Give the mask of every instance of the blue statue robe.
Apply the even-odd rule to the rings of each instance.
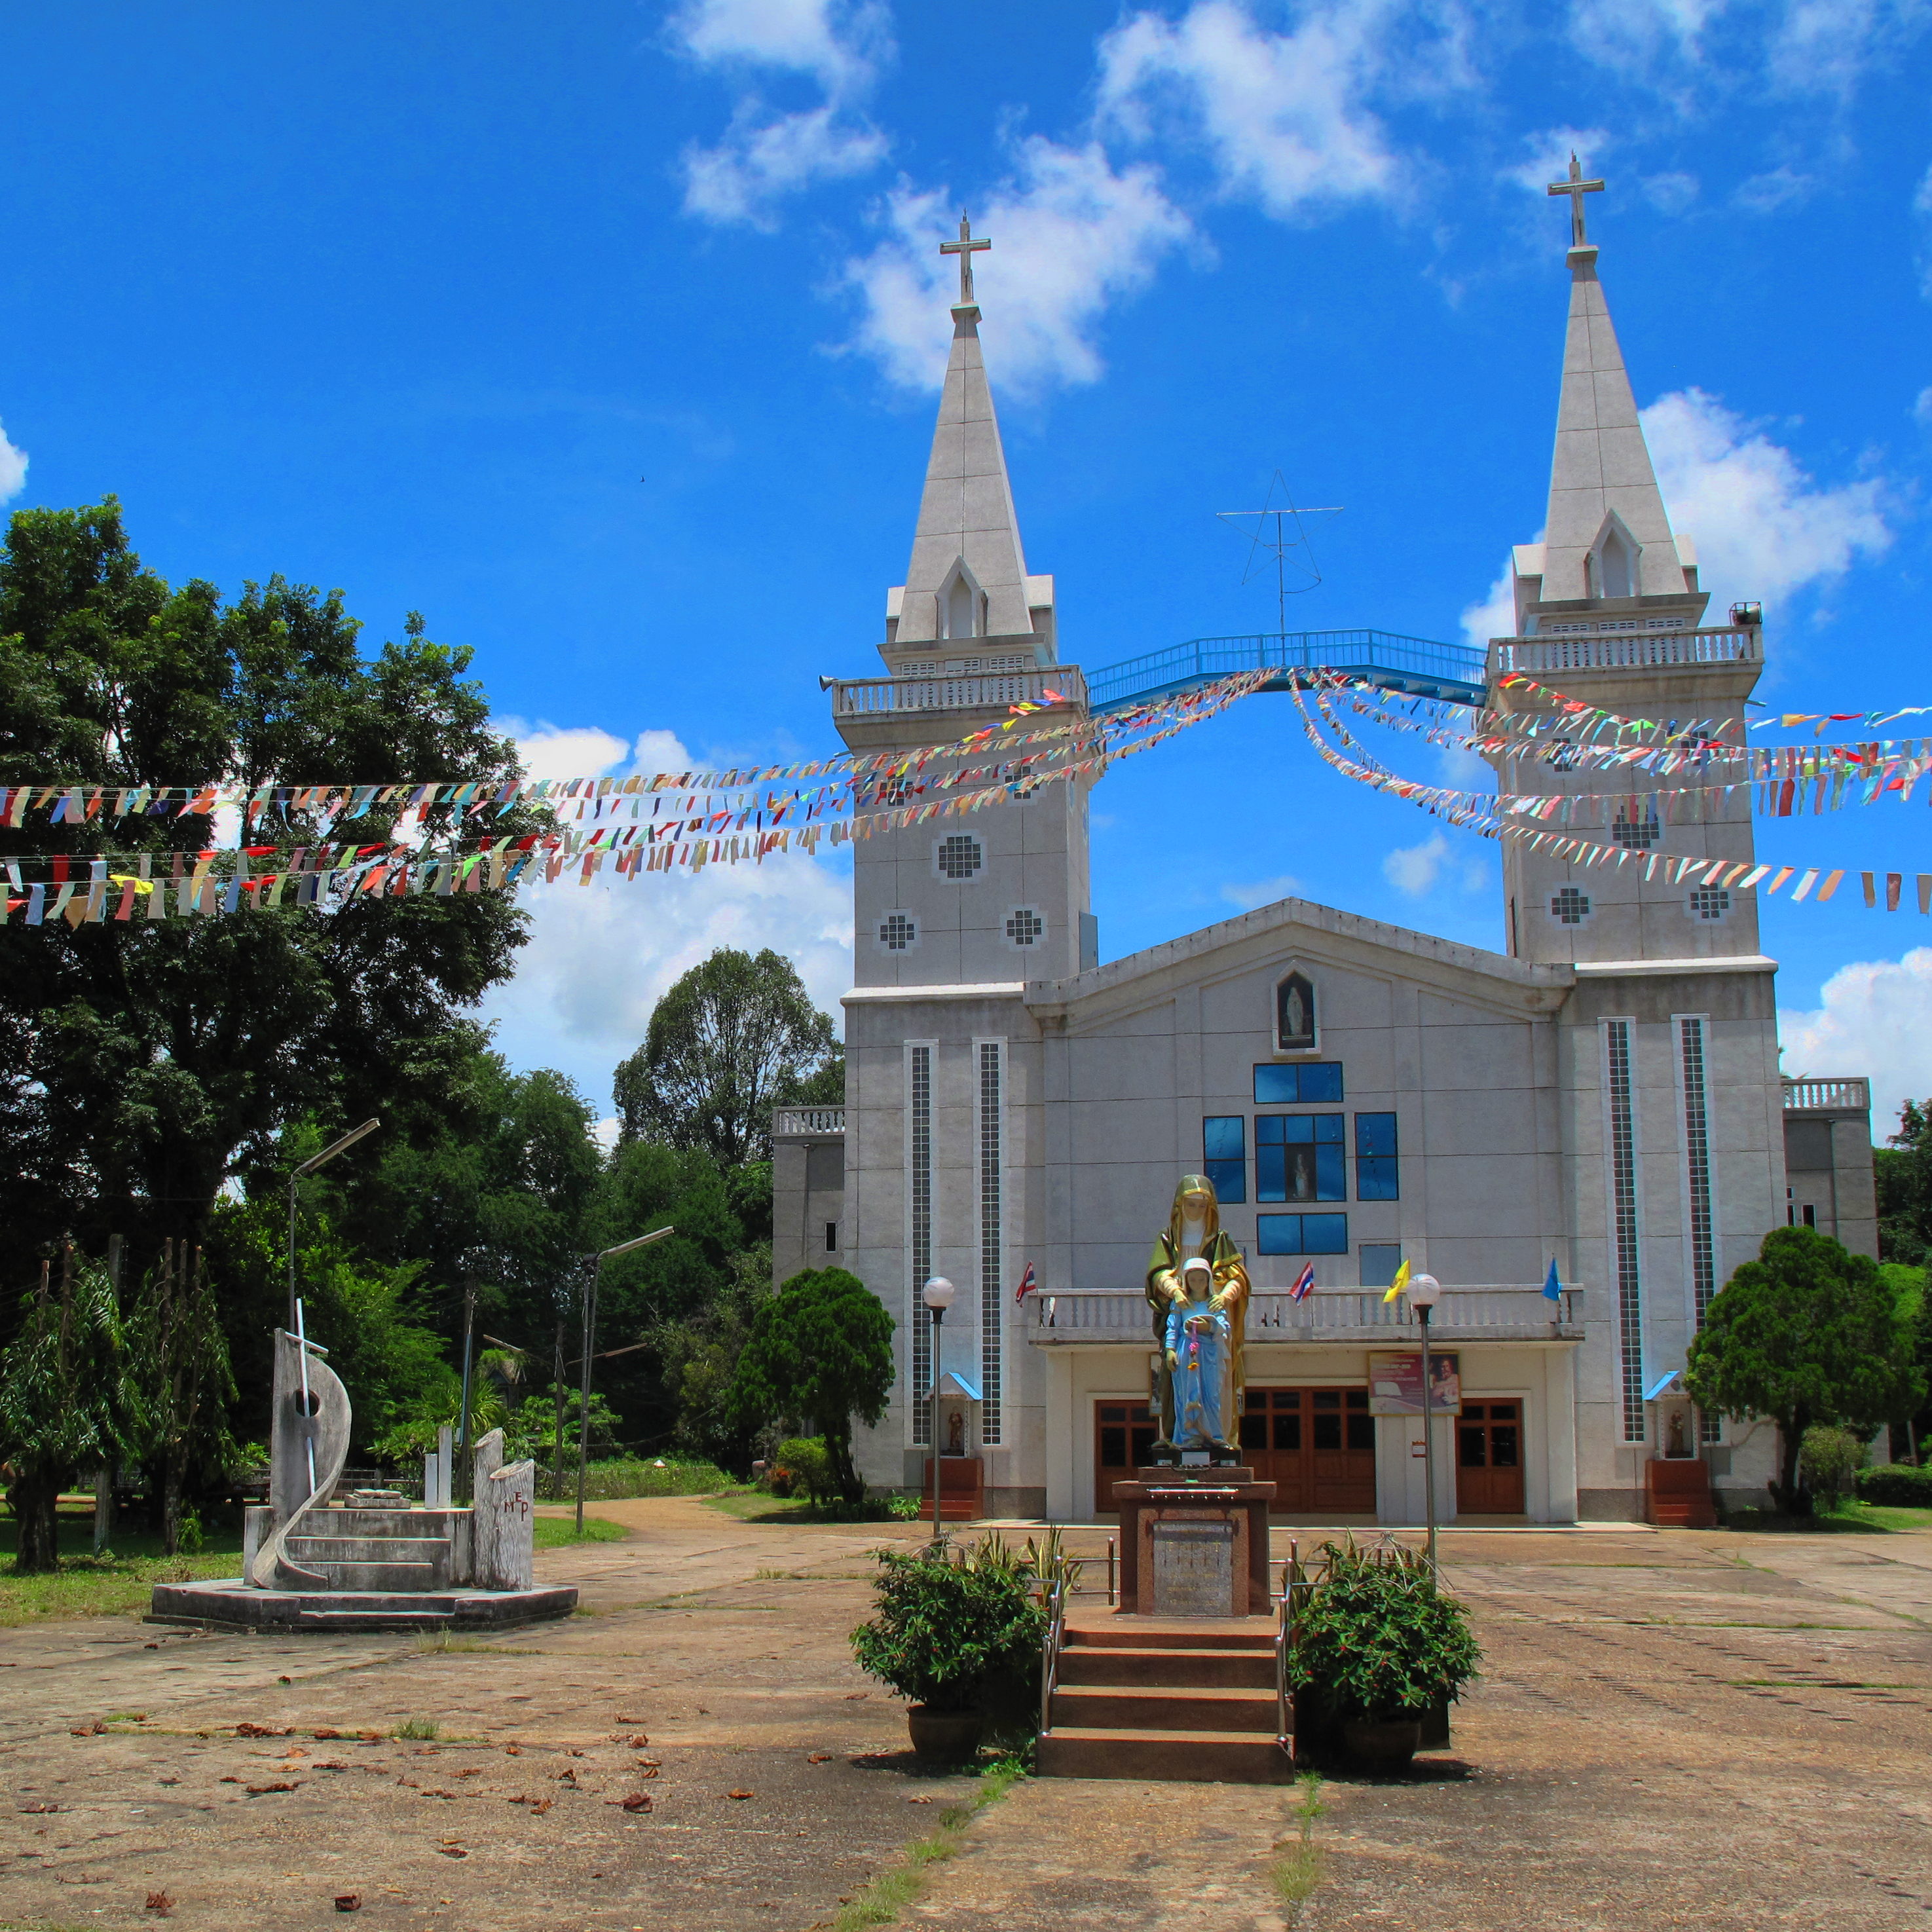
[[[1205,1449],[1228,1445],[1232,1401],[1231,1324],[1226,1312],[1210,1312],[1205,1302],[1189,1301],[1170,1310],[1164,1345],[1177,1358],[1172,1376],[1174,1414],[1174,1444],[1179,1449]]]

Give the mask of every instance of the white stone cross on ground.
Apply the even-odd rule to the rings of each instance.
[[[1572,200],[1573,248],[1586,245],[1586,230],[1582,196],[1586,193],[1604,191],[1606,184],[1603,178],[1582,180],[1578,158],[1573,150],[1567,179],[1548,184],[1546,191],[1550,196],[1568,195]]]
[[[975,302],[971,261],[972,253],[991,248],[992,242],[988,238],[973,238],[970,234],[970,218],[962,213],[958,241],[939,244],[941,254],[957,254],[959,257],[960,286],[959,305],[963,307]]]

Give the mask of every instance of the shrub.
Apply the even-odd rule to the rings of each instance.
[[[1827,1510],[1835,1510],[1852,1492],[1856,1476],[1867,1461],[1867,1446],[1863,1438],[1842,1428],[1819,1424],[1806,1430],[1800,1447],[1799,1467],[1802,1481]]]
[[[1406,1548],[1360,1552],[1351,1543],[1324,1545],[1328,1574],[1312,1586],[1298,1616],[1289,1661],[1289,1679],[1294,1689],[1312,1690],[1336,1718],[1376,1720],[1420,1717],[1443,1699],[1454,1699],[1475,1674],[1482,1655],[1472,1634],[1466,1606],[1442,1592],[1424,1559]]]
[[[585,1471],[586,1498],[602,1499],[712,1494],[731,1487],[733,1479],[712,1462],[688,1460],[618,1458],[589,1462]],[[566,1490],[574,1495],[574,1472],[566,1475]]]
[[[788,1496],[802,1490],[813,1504],[821,1504],[839,1493],[840,1486],[833,1459],[824,1437],[807,1438],[794,1438],[779,1443],[774,1456],[773,1493]],[[785,1490],[778,1490],[776,1481],[780,1474],[787,1479]]]
[[[1932,1508],[1932,1468],[1896,1463],[1858,1469],[1855,1478],[1858,1498],[1868,1503],[1887,1506]]]
[[[880,1551],[876,1616],[851,1633],[854,1655],[862,1669],[903,1697],[938,1712],[979,1712],[998,1728],[1014,1726],[1035,1706],[1046,1618],[1034,1593],[1037,1576],[1032,1563],[992,1537],[972,1550]]]

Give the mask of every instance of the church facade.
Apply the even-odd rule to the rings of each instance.
[[[985,1516],[1100,1520],[1154,1438],[1146,1257],[1182,1174],[1206,1173],[1250,1276],[1241,1447],[1288,1516],[1413,1524],[1423,1515],[1422,1420],[1379,1399],[1419,1337],[1406,1302],[1383,1295],[1402,1263],[1443,1284],[1431,1335],[1460,1384],[1460,1414],[1435,1421],[1438,1516],[1553,1521],[1641,1516],[1652,1458],[1701,1456],[1726,1500],[1760,1502],[1774,1463],[1772,1426],[1697,1415],[1673,1378],[1708,1300],[1774,1225],[1808,1220],[1866,1253],[1876,1252],[1865,1083],[1780,1080],[1772,961],[1761,952],[1751,892],[1670,885],[1661,864],[1577,869],[1509,842],[1504,870],[1506,952],[1499,954],[1292,898],[1102,964],[1088,893],[1087,788],[1056,783],[1008,805],[860,840],[854,847],[854,985],[846,997],[847,1106],[781,1113],[776,1139],[776,1274],[836,1264],[864,1280],[896,1320],[898,1376],[889,1412],[856,1446],[873,1484],[920,1488],[938,1437],[946,1480]],[[1512,670],[1624,715],[1738,722],[1763,664],[1756,608],[1711,622],[1691,540],[1670,525],[1598,274],[1578,223],[1545,536],[1515,550],[1516,632],[1490,646],[1491,704],[1520,703],[1497,682]],[[1084,706],[1082,672],[1060,654],[1052,578],[1028,570],[968,283],[965,278],[906,581],[887,593],[882,675],[832,682],[834,723],[855,749],[950,746],[1025,699]],[[1694,825],[1658,824],[1634,778],[1518,759],[1498,769],[1507,790],[1568,789],[1584,836],[1651,854],[1751,857],[1748,793]],[[936,1328],[920,1298],[934,1275],[956,1291]]]

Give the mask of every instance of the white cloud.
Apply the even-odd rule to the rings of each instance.
[[[1492,638],[1515,635],[1516,623],[1514,600],[1513,569],[1510,560],[1505,558],[1501,572],[1484,598],[1467,606],[1461,614],[1460,621],[1467,642],[1485,652]]]
[[[1733,198],[1737,205],[1751,214],[1769,214],[1808,200],[1815,184],[1810,177],[1799,173],[1786,164],[1774,170],[1746,179],[1736,189]]]
[[[1932,1096],[1932,947],[1910,949],[1900,959],[1853,962],[1840,968],[1821,987],[1820,1007],[1810,1010],[1780,1009],[1778,1015],[1784,1072],[1789,1076],[1867,1076],[1872,1082],[1872,1132],[1880,1143],[1895,1126],[1902,1102]]]
[[[1423,896],[1432,890],[1451,854],[1448,839],[1438,831],[1416,846],[1393,850],[1384,856],[1382,868],[1385,878],[1400,891],[1412,896]]]
[[[1919,392],[1915,401],[1912,413],[1916,422],[1924,427],[1932,428],[1932,387],[1928,387]]]
[[[736,76],[740,88],[725,134],[716,146],[691,145],[684,152],[686,212],[710,220],[770,230],[776,226],[775,203],[818,180],[849,177],[868,170],[885,158],[889,143],[860,110],[893,50],[889,13],[879,0],[689,0],[672,14],[666,28],[673,47],[695,63]],[[760,71],[807,80],[823,94],[822,101],[788,111],[774,108],[752,78]]]
[[[580,885],[568,871],[556,884],[535,883],[519,892],[520,905],[531,915],[529,942],[518,953],[515,978],[485,997],[483,1017],[496,1023],[496,1043],[518,1069],[552,1066],[574,1078],[600,1110],[608,1106],[610,1072],[643,1040],[653,1004],[676,978],[722,945],[754,951],[766,946],[792,958],[817,1005],[841,1020],[838,999],[851,984],[851,915],[850,878],[836,866],[795,852],[769,856],[763,865],[716,866],[698,873],[649,874]],[[526,766],[536,776],[591,776],[623,763],[638,772],[688,770],[695,760],[673,733],[651,730],[638,737],[627,761],[624,741],[597,729],[541,725],[515,729]]]
[[[1914,213],[1921,218],[1922,235],[1932,234],[1932,167],[1929,167],[1916,188],[1912,204]],[[1932,300],[1932,246],[1921,245],[1917,258],[1922,292],[1928,300]]]
[[[1877,478],[1827,488],[1818,488],[1791,454],[1714,397],[1694,388],[1666,394],[1641,412],[1642,424],[1674,527],[1693,536],[1700,557],[1700,580],[1719,608],[1735,597],[1772,601],[1845,573],[1860,556],[1876,556],[1889,547],[1893,535],[1886,520],[1886,484]]]
[[[1654,80],[1662,68],[1699,64],[1702,55],[1702,38],[1706,24],[1724,10],[1725,0],[1572,0],[1568,27],[1573,43],[1589,58],[1634,80]]]
[[[1868,70],[1880,59],[1901,49],[1922,29],[1928,16],[1921,0],[1786,0],[1781,19],[1771,39],[1768,68],[1774,83],[1788,93],[1833,94],[1847,102]]]
[[[1227,884],[1220,888],[1220,898],[1244,912],[1298,895],[1302,891],[1302,882],[1294,876],[1285,874],[1247,884]]]
[[[1138,140],[1177,136],[1205,148],[1225,195],[1253,198],[1271,215],[1286,219],[1342,202],[1393,199],[1408,172],[1370,102],[1379,96],[1436,93],[1469,84],[1463,15],[1454,4],[1419,9],[1386,0],[1327,0],[1301,7],[1286,32],[1266,32],[1238,0],[1198,0],[1178,21],[1142,11],[1109,32],[1100,43],[1096,123]]]
[[[1546,196],[1550,184],[1567,177],[1570,156],[1576,155],[1584,177],[1588,178],[1603,154],[1614,146],[1613,137],[1601,128],[1579,128],[1566,124],[1530,134],[1522,137],[1526,157],[1520,164],[1504,170],[1504,178],[1514,182],[1531,194]]]
[[[1093,335],[1108,303],[1145,285],[1159,258],[1191,235],[1189,220],[1167,200],[1152,169],[1133,165],[1117,171],[1098,142],[1067,147],[1036,135],[1018,143],[1012,175],[973,210],[976,230],[992,236],[994,247],[975,260],[976,292],[998,341],[1001,387],[1017,392],[1096,380],[1103,368]],[[956,260],[937,253],[958,204],[945,188],[921,191],[904,182],[886,198],[881,214],[890,237],[869,255],[848,264],[843,278],[859,292],[864,308],[853,345],[876,358],[893,381],[912,388],[936,386],[944,368],[952,328],[947,311],[957,292]]]
[[[0,502],[4,502],[18,494],[24,487],[29,460],[26,452],[14,445],[6,436],[3,428],[0,428]]]
[[[1654,207],[1666,215],[1682,214],[1695,202],[1701,190],[1698,178],[1688,172],[1672,171],[1640,178],[1640,190]]]

